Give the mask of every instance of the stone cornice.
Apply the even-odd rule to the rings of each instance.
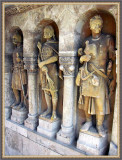
[[[6,8],[5,10],[5,14],[8,16],[9,16],[22,13],[30,10],[33,9],[43,6],[44,5],[18,5],[12,6],[14,5],[11,6]]]

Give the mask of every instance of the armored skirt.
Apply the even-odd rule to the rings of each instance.
[[[16,67],[14,67],[12,77],[12,87],[13,89],[22,90],[22,85],[28,84],[27,83],[27,75],[26,71],[22,68]]]
[[[23,45],[19,46],[14,50],[13,57],[13,66],[12,81],[12,87],[13,89],[22,90],[22,86],[26,84],[27,84],[27,73],[25,69],[24,71],[23,56],[23,50],[22,46]],[[18,63],[17,59],[18,57],[20,61]]]

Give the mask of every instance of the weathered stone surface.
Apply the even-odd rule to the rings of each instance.
[[[110,144],[109,155],[113,155],[114,156],[118,155],[118,148],[111,140]]]
[[[10,129],[14,131],[15,131],[23,136],[27,137],[27,129],[22,125],[17,124],[14,122],[10,120],[6,120],[5,122],[5,126]]]
[[[5,100],[4,98],[5,106],[5,117],[6,119],[10,118],[11,114],[11,107],[10,107],[12,103],[13,103],[15,99],[14,98],[13,92],[11,86],[11,75],[10,71],[7,73],[5,73]]]
[[[105,137],[103,137],[99,136],[99,135],[96,130],[96,128],[95,130],[92,126],[89,130],[89,131],[86,132],[80,131],[79,136],[77,143],[77,148],[85,152],[86,152],[87,155],[104,155],[108,152],[106,152],[108,147],[108,135],[107,133]]]
[[[11,120],[12,120],[17,123],[22,124],[24,123],[24,121],[27,117],[27,113],[28,113],[26,109],[24,110],[20,110],[12,109],[12,111]]]
[[[23,33],[24,37],[24,56],[35,56],[37,53],[37,49],[35,49],[36,43],[34,35],[31,34],[36,32],[41,20],[48,18],[53,20],[57,25],[59,29],[59,57],[62,50],[63,51],[75,51],[75,55],[77,55],[77,49],[82,45],[81,41],[82,37],[81,34],[84,23],[86,17],[86,13],[89,12],[89,14],[94,11],[99,12],[98,8],[99,9],[109,12],[110,12],[115,19],[118,24],[118,5],[113,4],[109,5],[100,5],[92,4],[92,1],[91,3],[83,4],[71,4],[61,5],[57,4],[53,5],[43,5],[45,6],[40,5],[40,7],[36,9],[22,13],[13,15],[14,16],[8,16],[8,18],[6,18],[6,35],[8,35],[8,40],[6,46],[6,51],[10,54],[12,54],[12,47],[10,42],[10,31],[12,27],[18,25],[21,29]],[[11,90],[11,83],[9,87],[9,89],[6,89],[8,84],[11,80],[9,79],[7,73],[5,76],[5,89],[7,92],[5,91],[5,106],[9,106],[14,99],[14,96],[12,99],[11,97],[13,93],[9,90]],[[57,144],[58,145],[53,144],[53,148],[58,152],[63,155],[72,154],[77,155],[82,153],[75,152],[74,154],[75,146],[72,150],[70,149],[67,150],[68,147],[65,147],[58,142],[56,140]],[[36,132],[28,132],[28,135],[31,140],[32,136],[35,141],[37,140],[43,144],[51,149],[52,144],[53,142],[46,138],[38,136],[36,136],[40,134],[34,133]],[[77,120],[77,126],[76,134],[78,134],[81,123],[82,120],[82,123],[85,117],[84,114],[77,114],[76,112],[80,112],[76,110],[77,106],[77,94],[75,91],[75,100],[76,102],[74,108],[76,109],[73,114],[73,116],[77,117],[76,122]],[[30,105],[29,109],[33,115],[36,114],[37,110],[37,105],[34,100],[35,100],[34,95],[36,98],[35,92],[31,91],[29,93]],[[25,136],[27,136],[27,130],[22,129],[23,131],[21,132],[21,128],[17,129],[16,124],[14,126],[10,125],[11,129],[15,130],[15,131],[19,132]],[[29,118],[27,121],[27,128],[30,124],[31,128],[35,129],[36,127],[37,121],[33,121]],[[10,109],[6,108],[6,112],[7,118],[11,115]],[[117,27],[116,34],[116,46],[118,46],[118,29]],[[114,142],[118,143],[117,141],[118,137],[114,134],[113,138]],[[15,150],[9,150],[10,152],[14,152],[14,154],[19,155],[20,153]],[[29,90],[35,86],[31,86],[31,82],[30,83],[29,87],[30,86]],[[30,81],[32,81],[33,81],[32,79],[30,75]],[[116,124],[118,123],[118,119],[115,123]],[[114,132],[118,131],[115,128]],[[10,96],[8,96],[8,93],[10,93]],[[37,94],[37,98],[39,99],[39,97]],[[73,119],[73,125],[74,123],[74,117]],[[36,79],[35,82],[34,84],[36,84]],[[65,115],[63,114],[62,118]],[[39,112],[41,112],[40,110],[39,108]],[[83,113],[83,111],[79,111],[81,112]],[[71,121],[69,121],[70,125]],[[33,133],[33,137],[31,134]],[[117,108],[116,113],[118,110]],[[41,32],[40,35],[42,34]],[[65,120],[66,122],[66,117]],[[63,146],[64,148],[61,147]]]
[[[58,131],[60,127],[61,122],[60,119],[54,120],[52,122],[52,120],[41,117],[39,117],[39,126],[37,128],[37,132],[38,132],[50,137],[51,138],[55,138],[56,134]]]
[[[46,136],[43,135],[35,131],[31,131],[31,130],[27,128],[22,125],[17,125],[10,120],[6,120],[6,129],[7,127],[10,131],[10,133],[12,132],[16,133],[17,136],[18,132],[19,132],[20,137],[22,134],[22,136],[27,137],[28,140],[26,140],[28,144],[30,140],[30,145],[32,141],[33,142],[46,148],[49,150],[53,151],[57,156],[57,154],[62,155],[74,155],[79,156],[77,155],[83,156],[85,155],[84,152],[77,150],[75,146],[73,144],[72,146],[64,144],[54,139],[51,139]],[[27,151],[28,147],[26,145],[26,150],[29,154],[30,151]],[[41,148],[40,151],[39,149],[40,153],[40,154],[44,153],[45,155],[47,154],[42,152],[42,153],[41,152]],[[23,154],[26,155],[26,153],[27,152],[23,151]],[[20,131],[22,127],[23,132],[20,132]],[[10,148],[9,147],[10,152],[12,148]],[[34,151],[37,153],[39,153],[39,152]],[[16,128],[18,127],[19,129]],[[8,148],[7,145],[6,147]],[[47,156],[49,153],[48,151],[48,153]],[[10,147],[10,145],[8,146]],[[51,152],[50,154],[52,154]],[[8,132],[9,134],[9,131]],[[25,139],[24,140],[25,142]]]
[[[32,129],[30,130],[35,130],[37,128],[38,122],[37,117],[36,116],[32,116],[28,115],[28,118],[24,121],[24,125],[28,128]]]
[[[6,135],[5,144],[6,150],[5,154],[6,156],[9,155],[27,155],[25,156],[32,155],[61,155],[41,145],[39,145],[39,144],[32,141],[27,138],[23,137],[22,135],[17,133],[18,132],[13,131],[10,129],[6,128]],[[9,137],[10,135],[11,137],[11,138]]]
[[[18,133],[14,131],[13,131],[10,129],[6,128],[5,133],[5,140],[6,144],[5,142],[6,146],[7,144],[6,149],[8,145],[9,148],[11,148],[11,151],[10,149],[8,154],[13,155],[17,155],[15,154],[20,155],[22,155],[22,150],[23,146],[22,141],[22,136],[18,136]]]

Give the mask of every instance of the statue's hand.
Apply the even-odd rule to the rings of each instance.
[[[20,54],[16,53],[16,61],[19,62],[21,61],[21,58],[20,60],[19,55]]]
[[[78,56],[82,56],[83,52],[83,50],[84,49],[80,48],[78,50]]]
[[[82,57],[81,55],[80,62],[81,64],[83,61],[88,62],[91,58],[91,56],[89,55],[83,55]]]
[[[45,66],[43,66],[42,69],[43,72],[48,72],[48,68]]]
[[[38,49],[41,50],[42,45],[41,44],[39,41],[37,44]]]
[[[38,64],[39,68],[41,68],[46,64],[43,62],[41,62]]]

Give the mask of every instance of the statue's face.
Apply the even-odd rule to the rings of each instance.
[[[21,43],[21,36],[16,34],[14,34],[13,37],[13,44],[16,44]]]
[[[53,33],[51,29],[47,27],[44,29],[44,38],[48,39],[52,37],[53,35]]]
[[[102,21],[100,19],[97,19],[93,20],[90,24],[90,28],[92,32],[96,33],[100,33],[102,28]]]

